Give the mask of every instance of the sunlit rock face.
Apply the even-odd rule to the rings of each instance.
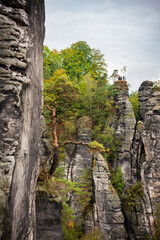
[[[43,0],[32,1],[26,0],[1,0],[0,3],[0,103],[1,107],[0,111],[1,127],[0,129],[1,133],[0,180],[1,189],[0,192],[0,207],[2,210],[0,214],[0,239],[11,239],[15,240],[30,239],[35,239],[35,185],[38,172],[39,152],[39,147],[41,134],[40,127],[40,119],[42,107],[43,53],[42,49],[44,36],[44,4]]]

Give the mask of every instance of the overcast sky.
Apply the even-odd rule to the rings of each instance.
[[[146,80],[156,81],[160,79],[160,0],[45,0],[46,14],[46,28],[45,43],[51,49],[55,49],[60,50],[70,46],[71,44],[81,40],[87,42],[91,48],[99,48],[101,52],[105,55],[105,59],[108,66],[108,75],[111,75],[114,69],[120,70],[123,66],[127,65],[127,82],[131,85],[130,90],[137,90],[142,82]]]

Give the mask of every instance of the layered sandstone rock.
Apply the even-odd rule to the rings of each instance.
[[[44,35],[44,4],[43,0],[32,1],[24,0],[23,1],[17,0],[1,0],[0,3],[0,89],[0,100],[1,108],[0,112],[1,126],[1,136],[0,181],[1,188],[0,195],[2,200],[1,203],[3,210],[0,216],[0,239],[6,239],[18,240],[27,239],[35,239],[35,191],[36,179],[38,174],[39,150],[41,134],[40,125],[40,119],[42,108],[42,103],[43,55],[42,51]],[[9,233],[11,228],[11,238]]]
[[[129,185],[131,182],[131,148],[134,135],[136,121],[133,109],[131,104],[129,100],[128,87],[127,82],[125,81],[116,81],[115,85],[117,89],[117,95],[115,103],[117,106],[117,113],[116,117],[112,126],[115,130],[116,132],[116,136],[119,140],[120,144],[117,150],[117,157],[115,162],[114,163],[114,169],[116,170],[118,166],[121,166],[124,178],[126,185]]]
[[[93,169],[93,179],[95,188],[94,191],[95,198],[96,212],[92,212],[94,213],[94,219],[95,219],[97,215],[97,223],[100,227],[101,230],[103,234],[104,239],[107,240],[112,239],[123,240],[128,239],[128,235],[125,229],[124,222],[124,218],[121,209],[121,203],[119,198],[111,183],[110,178],[110,172],[108,168],[107,164],[105,160],[101,154],[97,154],[96,157],[96,163],[94,168]]]
[[[160,141],[160,134],[159,130],[160,118],[160,91],[154,87],[152,82],[146,81],[142,83],[139,89],[140,111],[140,115],[143,122],[139,121],[137,124],[132,146],[131,155],[132,184],[134,184],[138,181],[142,183],[143,191],[140,197],[136,199],[134,208],[132,211],[125,209],[124,212],[126,218],[126,222],[128,226],[129,234],[131,239],[146,239],[147,234],[152,235],[154,234],[155,227],[155,223],[154,214],[156,210],[156,204],[160,203],[159,199],[160,193],[160,181],[159,177],[160,169],[159,165],[160,159],[159,160],[160,151],[159,147]]]

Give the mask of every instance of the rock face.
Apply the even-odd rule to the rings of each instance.
[[[62,228],[61,219],[61,212],[62,208],[61,197],[59,196],[52,195],[45,191],[45,187],[43,187],[47,185],[42,184],[42,180],[41,182],[39,182],[39,178],[37,182],[36,193],[36,239],[39,240],[44,240],[48,239],[53,240],[63,240]],[[52,155],[53,150],[50,142],[48,130],[43,116],[41,116],[41,127],[42,133],[40,149],[40,164],[46,171],[46,169],[50,170],[53,159],[53,153]]]
[[[116,170],[118,166],[121,166],[124,178],[126,185],[130,184],[131,182],[131,148],[135,130],[135,127],[136,121],[133,109],[129,100],[128,87],[127,82],[125,81],[116,81],[115,84],[117,91],[116,104],[118,108],[117,109],[117,115],[114,123],[112,127],[115,129],[117,138],[119,138],[119,142],[120,142],[119,146],[117,150],[117,156],[116,160],[114,164],[114,169]]]
[[[40,126],[40,119],[42,108],[43,53],[42,49],[44,36],[44,4],[43,0],[32,1],[24,0],[1,0],[0,3],[0,90],[0,97],[1,141],[0,172],[0,184],[2,187],[0,192],[1,200],[0,204],[3,210],[0,216],[0,239],[10,239],[15,240],[30,239],[35,239],[35,190],[36,180],[38,173],[39,149],[41,133]],[[11,233],[8,232],[11,228]]]
[[[142,139],[144,147],[145,155],[145,161],[142,165],[141,170],[141,180],[144,186],[145,190],[148,195],[150,202],[150,206],[148,210],[150,214],[150,215],[155,212],[156,207],[156,203],[160,202],[159,198],[160,196],[160,127],[159,129],[160,121],[160,91],[155,91],[153,86],[151,92],[150,97],[146,103],[146,112],[144,116],[144,123],[142,135]],[[153,230],[153,216],[150,220],[150,223]],[[143,92],[143,94],[141,90],[142,97],[146,90],[144,86]],[[140,110],[140,114],[143,116],[144,112]]]
[[[95,189],[94,188],[95,200],[95,206],[96,212],[94,212],[94,217],[97,221],[97,225],[99,225],[102,232],[105,240],[113,239],[122,240],[128,239],[128,235],[126,232],[124,224],[124,218],[121,209],[121,204],[120,200],[111,183],[110,178],[110,172],[106,163],[105,160],[101,154],[97,154],[96,157],[96,163],[94,168],[93,169],[93,178]],[[97,215],[97,220],[96,218]]]
[[[37,234],[36,239],[39,240],[47,240],[45,239],[54,240],[63,240],[62,230],[61,219],[61,203],[56,199],[54,199],[42,196],[40,196],[36,198],[36,223],[37,229],[36,227]]]
[[[153,92],[153,82],[149,81],[144,81],[141,85],[138,92],[139,96],[140,104],[141,102],[140,107],[140,114],[143,121],[147,110],[147,105],[146,105],[148,100],[151,96]]]
[[[139,92],[140,108],[140,115],[142,120],[137,123],[136,129],[132,145],[131,154],[131,160],[132,184],[134,184],[138,181],[142,183],[143,189],[143,193],[140,197],[136,199],[135,206],[133,211],[124,210],[126,221],[130,230],[129,234],[131,239],[146,239],[146,234],[153,235],[154,233],[155,224],[154,219],[154,215],[156,208],[156,203],[160,203],[159,199],[160,193],[160,180],[159,175],[160,171],[159,162],[160,151],[159,147],[160,139],[159,127],[160,121],[160,91],[155,91],[154,87],[152,82],[146,81],[140,86]]]
[[[79,177],[83,174],[84,169],[88,168],[89,169],[93,168],[92,167],[92,157],[90,153],[89,152],[89,148],[86,146],[79,144],[68,144],[66,147],[66,155],[65,162],[60,165],[65,167],[65,170],[66,178],[73,182],[79,181]],[[81,118],[80,118],[77,124],[78,130],[78,141],[80,142],[87,143],[91,142],[91,121],[89,117],[85,116]],[[81,217],[80,209],[80,205],[79,207],[74,200],[74,196],[72,196],[70,200],[71,206],[74,210],[76,215],[77,215]]]

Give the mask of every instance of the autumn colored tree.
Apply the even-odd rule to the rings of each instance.
[[[56,70],[53,77],[48,80],[44,80],[44,107],[46,108],[44,111],[45,116],[50,122],[51,127],[52,129],[52,133],[54,150],[53,163],[51,169],[50,174],[52,174],[59,161],[59,147],[56,128],[57,124],[57,119],[60,123],[64,118],[71,117],[71,113],[72,103],[74,103],[77,98],[78,89],[77,88],[74,83],[70,81],[64,70],[60,69],[61,70]],[[73,115],[73,110],[72,113]]]

